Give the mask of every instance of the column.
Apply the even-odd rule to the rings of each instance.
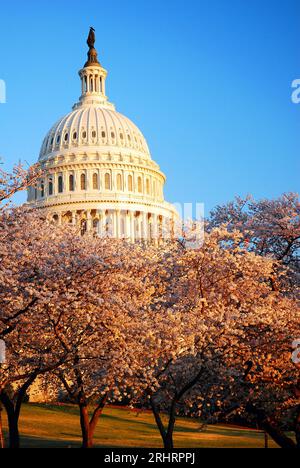
[[[144,212],[142,212],[142,217],[141,215],[142,221],[141,235],[143,240],[147,240],[148,238],[148,213]]]
[[[115,218],[114,237],[118,239],[122,238],[121,237],[120,215],[121,214],[120,210],[115,210],[114,215],[115,213]]]
[[[158,227],[157,222],[158,222],[157,218],[157,214],[152,214],[152,224],[153,222],[152,231],[153,239],[156,244],[158,240]]]
[[[129,216],[130,234],[129,236],[131,241],[134,242],[135,240],[135,213],[133,211],[129,211]]]
[[[86,214],[87,230],[89,233],[92,229],[92,219],[91,210],[87,210]]]
[[[72,211],[72,226],[76,226],[76,211]]]

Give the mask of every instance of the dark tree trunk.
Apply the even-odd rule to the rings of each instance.
[[[295,442],[290,438],[277,426],[276,422],[269,417],[263,410],[257,408],[251,404],[247,404],[246,411],[250,414],[255,416],[259,427],[263,430],[267,432],[270,436],[281,448],[288,449],[293,449],[297,448]]]
[[[17,449],[20,448],[20,439],[18,426],[19,418],[17,414],[13,411],[8,413],[9,436],[9,448]]]
[[[153,398],[150,398],[150,402],[152,411],[163,442],[164,448],[167,450],[171,450],[174,448],[173,435],[175,423],[175,416],[176,402],[173,401],[170,414],[169,419],[168,429],[166,430],[162,421],[159,411],[156,406],[154,402]]]
[[[27,391],[37,377],[38,373],[36,372],[31,375],[31,376],[22,386],[19,390],[17,394],[15,399],[10,398],[6,391],[2,390],[0,393],[0,400],[6,410],[8,422],[9,430],[9,448],[20,448],[19,423],[19,418],[22,404]]]
[[[0,396],[0,399],[6,411],[8,423],[9,433],[9,448],[20,448],[20,441],[18,425],[20,411],[15,409],[13,402],[9,398],[3,391]]]
[[[164,439],[164,448],[167,450],[172,450],[174,449],[173,434],[174,433],[169,433],[171,434],[167,434],[167,435]]]

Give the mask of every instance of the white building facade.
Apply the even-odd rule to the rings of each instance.
[[[133,241],[147,239],[156,239],[170,234],[178,217],[175,207],[164,200],[164,186],[166,179],[157,164],[152,160],[146,140],[136,125],[123,115],[117,112],[114,105],[108,101],[105,89],[107,71],[99,64],[94,44],[95,38],[91,29],[88,41],[89,47],[88,60],[83,69],[79,71],[81,82],[81,96],[69,114],[62,118],[50,129],[43,142],[40,153],[39,162],[44,174],[38,184],[28,189],[28,204],[47,209],[49,216],[59,224],[65,222],[80,226],[82,233],[89,231],[101,236],[108,235],[117,238],[125,238]]]

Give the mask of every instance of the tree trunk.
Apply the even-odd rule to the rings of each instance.
[[[173,431],[172,433],[166,435],[166,437],[164,439],[164,448],[169,451],[174,449],[173,435]]]
[[[9,410],[8,415],[9,435],[9,448],[16,449],[20,448],[20,440],[18,424],[19,420],[18,416],[15,411],[10,412]]]
[[[4,435],[3,431],[2,414],[2,408],[0,403],[0,448],[3,449],[5,448]]]
[[[20,407],[16,410],[13,403],[5,392],[2,391],[0,394],[0,399],[6,411],[8,423],[9,431],[9,448],[20,448],[20,441],[18,425],[20,411]]]
[[[79,403],[80,413],[80,421],[82,436],[82,448],[92,448],[93,446],[93,442],[90,433],[89,421],[88,408],[86,404],[84,403]]]
[[[93,446],[93,439],[96,427],[99,419],[102,413],[104,408],[107,401],[108,396],[104,395],[100,400],[93,414],[90,422],[89,423],[89,435],[91,446]]]
[[[94,443],[93,440],[94,435],[97,424],[107,400],[106,394],[99,402],[92,416],[91,420],[89,420],[88,408],[88,404],[85,402],[79,401],[80,415],[80,421],[82,436],[82,448],[93,448]]]
[[[162,421],[159,411],[156,406],[152,397],[151,396],[150,402],[153,414],[163,442],[164,448],[167,450],[173,450],[174,448],[173,435],[175,423],[175,411],[176,403],[173,401],[169,417],[168,429],[166,430]]]
[[[297,448],[295,442],[290,438],[277,426],[276,422],[271,419],[267,415],[263,410],[255,408],[255,406],[251,404],[247,404],[246,411],[251,414],[256,416],[257,422],[260,428],[268,433],[273,440],[282,448],[289,449],[293,449]]]

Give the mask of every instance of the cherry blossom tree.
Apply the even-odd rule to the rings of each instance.
[[[250,196],[243,199],[238,197],[233,201],[223,206],[219,206],[212,211],[209,221],[210,228],[226,224],[229,230],[235,229],[243,234],[243,243],[249,250],[263,256],[269,256],[281,262],[282,265],[289,267],[289,275],[285,275],[285,279],[289,278],[291,286],[297,285],[294,291],[299,292],[300,264],[300,202],[298,194],[288,193],[274,200],[265,199],[256,201]]]
[[[70,400],[78,405],[80,413],[80,423],[82,434],[82,448],[89,448],[93,447],[93,435],[105,404],[125,395],[128,399],[137,389],[134,376],[140,369],[139,353],[145,354],[145,348],[140,346],[141,337],[145,335],[146,328],[145,324],[149,321],[145,313],[151,303],[154,289],[148,279],[152,269],[156,267],[156,251],[151,247],[109,239],[95,239],[92,246],[99,260],[84,283],[84,291],[73,284],[71,290],[66,291],[67,301],[46,306],[53,326],[60,339],[62,348],[66,350],[71,359],[46,376],[44,384],[55,393],[63,388]],[[70,309],[69,300],[75,293],[75,298]],[[89,412],[93,413],[89,419]]]
[[[11,173],[7,172],[0,168],[0,210],[2,210],[7,203],[17,192],[22,191],[35,184],[38,180],[41,175],[41,169],[36,165],[31,167],[27,170],[20,164],[15,165]]]
[[[182,241],[172,260],[171,271],[168,281],[167,293],[162,299],[162,314],[164,309],[180,312],[176,329],[184,339],[181,348],[173,347],[174,357],[167,353],[156,367],[155,378],[152,382],[152,390],[148,390],[148,396],[165,448],[171,449],[173,445],[173,433],[178,412],[200,416],[209,420],[216,417],[219,412],[221,390],[226,381],[245,374],[245,368],[251,357],[257,368],[264,357],[261,350],[272,352],[274,335],[270,330],[271,324],[277,333],[276,349],[278,354],[291,343],[290,327],[286,328],[288,324],[299,324],[299,316],[290,302],[283,304],[286,299],[273,289],[269,279],[274,273],[274,260],[258,256],[244,248],[241,243],[242,235],[236,232],[230,233],[224,229],[213,229],[206,237],[204,245],[197,249],[187,249]],[[168,423],[165,427],[160,412],[168,412]],[[259,342],[260,348],[256,356],[252,351],[253,343]],[[288,360],[284,367],[291,367]],[[238,366],[235,360],[239,356]]]

